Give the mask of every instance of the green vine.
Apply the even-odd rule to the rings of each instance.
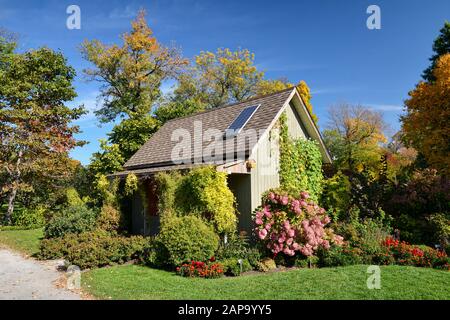
[[[285,112],[280,117],[279,121],[280,129],[280,187],[294,193],[302,191],[308,191],[312,199],[317,201],[322,189],[322,182],[323,178],[322,171],[322,157],[320,151],[316,142],[312,140],[307,140],[302,138],[298,139],[293,139],[289,137],[287,123],[287,117]]]
[[[175,216],[195,215],[203,218],[213,226],[218,234],[233,233],[236,229],[237,220],[235,206],[235,199],[233,194],[228,187],[226,173],[218,172],[214,167],[203,167],[190,170],[190,171],[184,174],[177,172],[161,173],[157,174],[156,179],[158,187],[159,210],[162,224],[169,218]]]
[[[133,173],[129,174],[128,174],[125,181],[124,191],[125,195],[130,196],[136,191],[138,190],[138,184],[139,182],[137,176]]]

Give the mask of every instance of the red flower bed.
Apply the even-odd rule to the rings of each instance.
[[[186,277],[190,277],[213,278],[217,278],[222,276],[224,271],[223,266],[219,263],[211,263],[216,259],[211,258],[209,262],[210,263],[206,263],[201,261],[192,261],[189,263],[182,264],[181,266],[176,268],[177,274]]]
[[[443,251],[436,250],[429,247],[421,248],[412,245],[408,243],[403,241],[401,242],[388,237],[383,244],[388,250],[395,260],[397,264],[404,265],[408,265],[420,267],[430,267],[447,270],[450,270],[449,260],[446,253]]]

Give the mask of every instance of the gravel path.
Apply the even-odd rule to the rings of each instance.
[[[37,261],[30,258],[25,258],[19,254],[4,248],[0,248],[0,300],[81,300],[81,295],[63,288],[57,288],[58,282],[64,284],[64,274],[56,269],[60,263],[55,261],[45,262]]]

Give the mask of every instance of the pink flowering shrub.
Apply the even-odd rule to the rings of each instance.
[[[326,227],[330,222],[330,218],[326,215],[325,210],[312,201],[307,192],[301,192],[298,197],[293,197],[282,191],[274,190],[268,192],[263,198],[263,205],[255,211],[254,221],[256,225],[255,232],[257,236],[261,241],[265,242],[268,249],[275,255],[282,253],[288,256],[294,256],[298,251],[305,256],[313,256],[319,248],[329,249],[331,244],[342,245],[343,239],[340,235],[335,235],[331,228]]]

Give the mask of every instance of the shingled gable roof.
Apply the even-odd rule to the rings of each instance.
[[[176,164],[172,160],[172,150],[180,141],[172,141],[172,135],[175,129],[183,129],[190,133],[191,137],[194,137],[194,122],[202,123],[202,133],[211,128],[225,132],[231,123],[237,118],[241,111],[250,106],[260,105],[256,112],[245,125],[244,130],[254,129],[258,135],[256,141],[251,141],[239,139],[240,134],[233,138],[233,152],[244,154],[248,157],[262,135],[265,132],[271,127],[283,108],[290,100],[295,95],[299,96],[294,87],[271,94],[253,98],[245,101],[209,110],[184,117],[171,120],[164,124],[124,165],[124,169],[127,171],[143,170],[158,171],[163,168],[167,170]],[[186,159],[183,166],[189,166],[189,162],[193,162],[194,158],[194,150],[192,150],[191,159]],[[202,147],[204,148],[212,142],[207,141],[202,141]],[[312,124],[318,135],[319,140],[321,140],[320,135],[316,127]],[[223,156],[229,159],[226,155],[227,151],[225,150]],[[324,154],[328,155],[326,149]],[[320,141],[323,147],[323,142]]]

